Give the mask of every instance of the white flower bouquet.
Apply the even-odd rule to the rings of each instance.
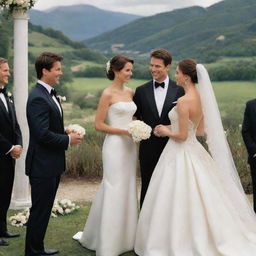
[[[26,208],[26,209],[13,216],[12,215],[9,219],[12,226],[20,227],[24,226],[27,222],[29,215],[29,208]]]
[[[71,213],[80,208],[80,207],[75,204],[75,203],[70,200],[66,199],[61,199],[63,200],[55,200],[51,215],[53,217],[57,217],[61,215],[66,215]]]
[[[74,132],[80,135],[80,136],[84,136],[86,134],[86,130],[81,126],[77,124],[72,124],[68,125],[65,129],[67,133]]]
[[[33,7],[36,1],[37,0],[3,0],[0,2],[0,6],[3,8],[8,9],[9,13],[13,13],[15,11],[22,11],[24,12],[28,10]]]
[[[128,124],[128,131],[132,136],[132,137],[135,142],[140,142],[141,140],[145,140],[149,138],[151,134],[152,130],[152,128],[150,126],[146,124],[142,121],[138,120],[135,120]]]

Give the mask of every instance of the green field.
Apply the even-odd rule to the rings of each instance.
[[[217,100],[221,108],[226,107],[230,104],[239,104],[237,105],[243,104],[248,100],[252,98],[256,97],[256,82],[246,81],[232,81],[228,82],[213,82],[214,92],[215,90]],[[104,78],[74,78],[73,82],[69,86],[69,88],[75,91],[95,93],[108,87],[112,82]],[[146,82],[145,80],[131,79],[127,86],[134,89],[138,86]]]
[[[95,93],[106,88],[107,87],[111,84],[111,81],[105,78],[75,78],[73,82],[70,85],[71,89],[76,91],[83,92],[89,92],[94,94]],[[145,80],[131,79],[127,86],[134,89],[138,86],[146,82]]]
[[[246,81],[231,81],[229,82],[214,82],[213,85],[216,96],[224,124],[231,125],[237,124],[238,125],[242,122],[243,114],[245,106],[246,101],[256,97],[256,82]],[[73,82],[68,85],[73,94],[75,93],[84,94],[88,93],[92,95],[97,95],[97,93],[110,85],[112,82],[104,78],[74,78]],[[127,86],[134,89],[138,86],[146,82],[145,80],[131,79]],[[92,114],[92,111],[89,113]]]

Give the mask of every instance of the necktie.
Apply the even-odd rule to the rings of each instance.
[[[0,89],[0,93],[3,93],[7,98],[7,94],[5,86],[4,88],[2,88]]]
[[[160,83],[159,84],[156,80],[155,83],[155,88],[158,88],[159,86],[163,88],[165,87],[165,83],[164,82]]]

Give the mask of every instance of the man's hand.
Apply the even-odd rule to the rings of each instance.
[[[70,144],[71,146],[79,144],[83,138],[84,137],[76,133],[72,132],[69,133],[70,139]]]
[[[14,159],[18,159],[20,156],[22,152],[22,146],[18,145],[15,145],[10,153],[11,157]]]

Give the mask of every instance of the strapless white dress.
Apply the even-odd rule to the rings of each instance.
[[[134,246],[138,214],[136,183],[137,149],[136,145],[129,136],[123,135],[107,134],[105,138],[102,151],[103,169],[103,178],[95,199],[94,200],[87,220],[83,232],[81,232],[74,237],[86,248],[96,251],[96,256],[117,256],[125,252],[133,250]],[[110,126],[118,128],[126,128],[131,121],[136,110],[136,106],[134,102],[118,102],[109,106],[107,121]]]
[[[208,153],[198,141],[195,134],[196,130],[193,123],[190,121],[187,141],[180,142],[170,139],[163,151],[153,174],[140,215],[138,223],[135,246],[135,252],[140,256],[256,256],[256,238],[255,227],[248,226],[243,218],[243,209],[237,209],[230,199],[218,175],[214,161]],[[178,115],[175,106],[169,113],[173,130],[178,132]],[[237,195],[242,197],[242,193],[238,192]]]

